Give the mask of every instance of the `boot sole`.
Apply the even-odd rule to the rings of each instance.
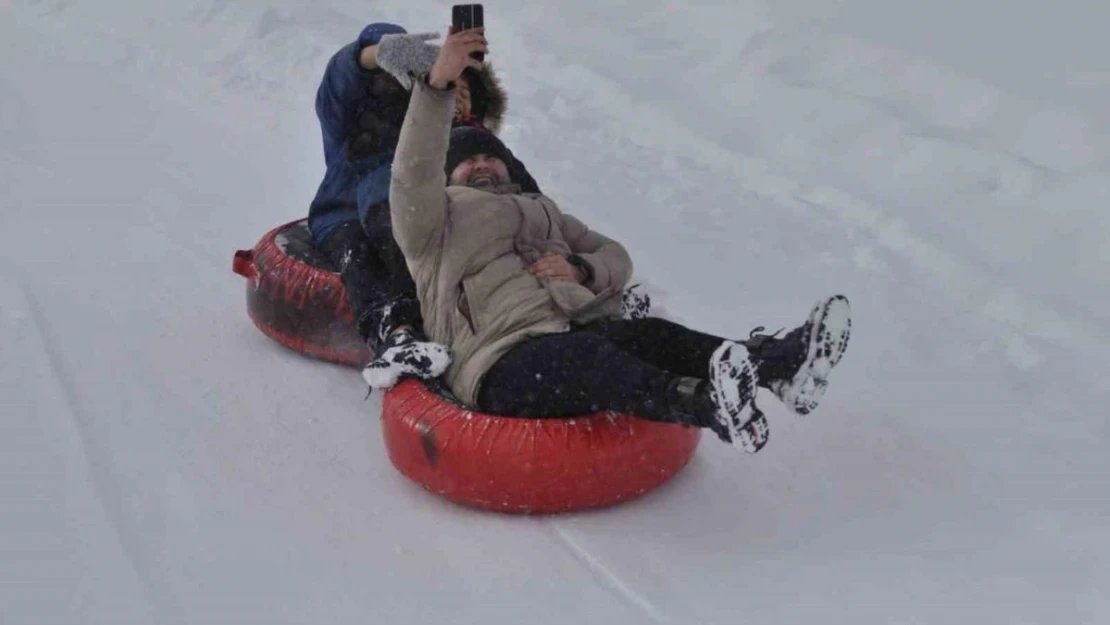
[[[750,453],[758,452],[766,443],[769,436],[769,428],[765,418],[753,405],[757,390],[757,380],[756,367],[749,357],[748,350],[742,345],[727,340],[716,349],[711,360],[710,383],[710,396],[717,408],[717,417],[729,434],[731,443]]]
[[[783,402],[797,414],[805,415],[810,413],[818,406],[826,391],[830,372],[838,364],[846,350],[851,335],[851,309],[846,297],[837,295],[815,306],[809,320],[810,328],[807,357],[791,381],[783,385],[779,394]]]

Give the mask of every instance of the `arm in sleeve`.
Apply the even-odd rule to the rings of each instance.
[[[383,35],[406,32],[401,26],[387,23],[374,23],[365,27],[356,40],[344,46],[330,58],[317,92],[315,108],[325,137],[335,144],[340,143],[350,129],[359,100],[369,81],[376,73],[384,70],[367,70],[359,63],[362,49],[379,43]]]
[[[570,261],[584,267],[588,276],[586,286],[595,293],[599,293],[609,288],[623,289],[632,277],[633,263],[625,247],[618,242],[596,231],[592,231],[583,222],[570,215],[562,214],[562,230],[573,253]]]
[[[390,189],[390,206],[393,235],[407,260],[421,256],[441,239],[446,223],[448,199],[446,191],[446,158],[455,98],[455,89],[439,90],[427,84],[426,77],[414,81],[412,96],[401,131],[393,162]]]

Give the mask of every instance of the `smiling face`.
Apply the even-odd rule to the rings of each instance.
[[[450,184],[454,185],[478,187],[489,186],[495,186],[509,183],[510,179],[506,165],[500,158],[486,154],[476,154],[458,164],[450,175]]]

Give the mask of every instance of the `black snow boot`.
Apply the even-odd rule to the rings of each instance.
[[[817,302],[805,323],[783,336],[760,334],[762,327],[753,330],[749,339],[743,342],[751,352],[756,363],[760,385],[771,390],[790,409],[798,414],[809,414],[817,407],[827,387],[829,373],[842,357],[847,347],[851,329],[851,313],[848,299],[841,294]]]

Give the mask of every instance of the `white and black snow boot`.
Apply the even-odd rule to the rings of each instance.
[[[395,385],[401,378],[406,376],[429,380],[437,378],[445,372],[451,363],[450,350],[442,344],[426,341],[409,330],[401,330],[387,337],[381,345],[381,353],[365,366],[362,372],[363,378],[372,389],[386,389]]]
[[[723,430],[728,436],[727,440],[750,453],[758,452],[768,442],[769,428],[763,414],[759,411],[754,402],[757,390],[757,368],[744,345],[725,340],[715,351],[710,360],[709,395],[716,409],[716,416]]]
[[[816,409],[827,388],[829,374],[842,358],[849,341],[851,330],[851,313],[848,299],[841,294],[817,302],[805,323],[778,339],[775,335],[755,334],[764,328],[756,328],[744,343],[752,353],[757,365],[759,384],[769,389],[794,413],[805,415]]]
[[[685,377],[675,379],[668,389],[669,405],[674,412],[682,416],[681,423],[705,427],[711,430],[723,441],[741,448],[750,453],[758,452],[768,442],[769,430],[766,419],[754,402],[757,386],[756,366],[749,357],[748,351],[742,344],[726,341],[716,349],[710,360],[709,380]]]

